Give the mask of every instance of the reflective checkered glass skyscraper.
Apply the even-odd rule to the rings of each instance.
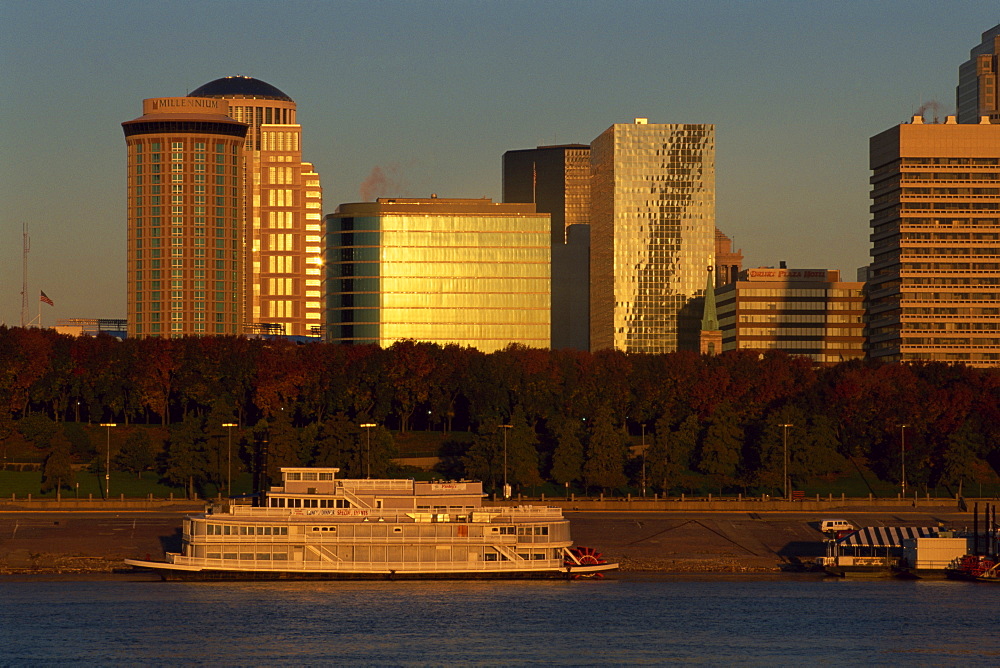
[[[707,267],[714,265],[715,203],[715,149],[714,124],[650,124],[638,118],[633,124],[614,124],[591,143],[591,350],[614,348],[631,352],[663,353],[678,350],[689,336],[696,345],[700,315],[692,301],[704,294]]]

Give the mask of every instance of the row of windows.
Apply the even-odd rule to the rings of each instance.
[[[276,508],[348,508],[352,507],[350,501],[343,499],[290,498],[278,497],[271,497],[269,500],[269,507]]]
[[[205,525],[207,535],[250,535],[283,536],[288,535],[288,526],[256,526],[219,524],[209,523]]]
[[[323,548],[329,556],[341,562],[384,563],[418,563],[483,561],[488,562],[508,561],[508,556],[496,552],[492,547],[438,546],[364,546],[334,545]],[[257,546],[196,546],[194,556],[215,559],[246,561],[288,561],[288,554],[286,546],[275,550],[264,550]],[[550,559],[560,559],[559,549],[517,552],[518,559],[536,561]]]
[[[787,299],[802,297],[860,297],[862,293],[861,289],[821,289],[791,288],[780,289],[750,288],[740,288],[738,292],[740,296],[750,296],[783,297]]]
[[[134,324],[136,334],[143,335],[148,334],[154,337],[160,336],[164,333],[160,324],[156,323],[151,324],[148,329],[141,323]],[[237,327],[220,324],[215,324],[213,333],[217,335],[222,334],[235,334],[237,331]],[[205,323],[195,323],[189,330],[190,333],[197,335],[203,335],[208,333]],[[172,324],[171,333],[185,331],[182,329],[175,329]]]

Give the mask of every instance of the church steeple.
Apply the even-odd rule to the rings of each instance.
[[[707,282],[705,292],[703,315],[701,323],[701,331],[715,331],[719,330],[716,306],[713,276],[713,266],[707,267]]]
[[[722,333],[719,327],[716,305],[713,275],[713,268],[710,264],[707,268],[707,281],[705,290],[703,314],[701,322],[701,329],[699,339],[699,349],[701,354],[714,355],[722,353]]]

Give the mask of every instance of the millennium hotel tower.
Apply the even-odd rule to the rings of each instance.
[[[122,124],[127,144],[128,198],[127,308],[129,337],[242,334],[243,328],[243,268],[244,142],[249,126],[230,117],[225,100],[182,97],[143,100],[143,116]]]
[[[224,77],[201,86],[185,98],[160,98],[143,101],[143,117],[123,124],[128,148],[129,234],[128,320],[130,336],[172,336],[253,332],[319,336],[323,328],[321,303],[322,259],[321,241],[322,195],[318,176],[310,163],[301,162],[301,126],[295,123],[296,103],[277,88],[251,77]],[[226,142],[206,134],[209,129],[228,138]]]

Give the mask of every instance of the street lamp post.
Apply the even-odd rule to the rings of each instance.
[[[786,501],[790,499],[788,472],[788,459],[787,438],[788,428],[795,425],[788,423],[779,424],[783,429],[783,483],[784,493]]]
[[[899,425],[901,432],[901,496],[904,500],[906,497],[906,487],[905,464],[905,429],[910,425],[904,424]]]
[[[358,426],[366,430],[366,474],[367,478],[371,479],[370,464],[370,430],[378,425],[374,423],[365,423]]]
[[[646,457],[645,434],[645,424],[641,422],[642,438],[642,477],[641,475],[642,497],[646,498]]]
[[[106,466],[105,473],[106,489],[105,500],[110,500],[110,432],[111,428],[116,427],[117,423],[101,423],[100,426],[107,428]]]
[[[232,490],[231,486],[232,476],[231,440],[232,428],[237,427],[237,423],[222,423],[222,427],[227,429],[228,437],[228,462],[227,485],[227,494],[232,498]]]
[[[508,485],[507,472],[507,431],[514,426],[510,424],[503,424],[498,427],[504,430],[503,465],[503,478],[504,482],[503,489],[503,495],[505,499],[510,498],[510,486]]]

